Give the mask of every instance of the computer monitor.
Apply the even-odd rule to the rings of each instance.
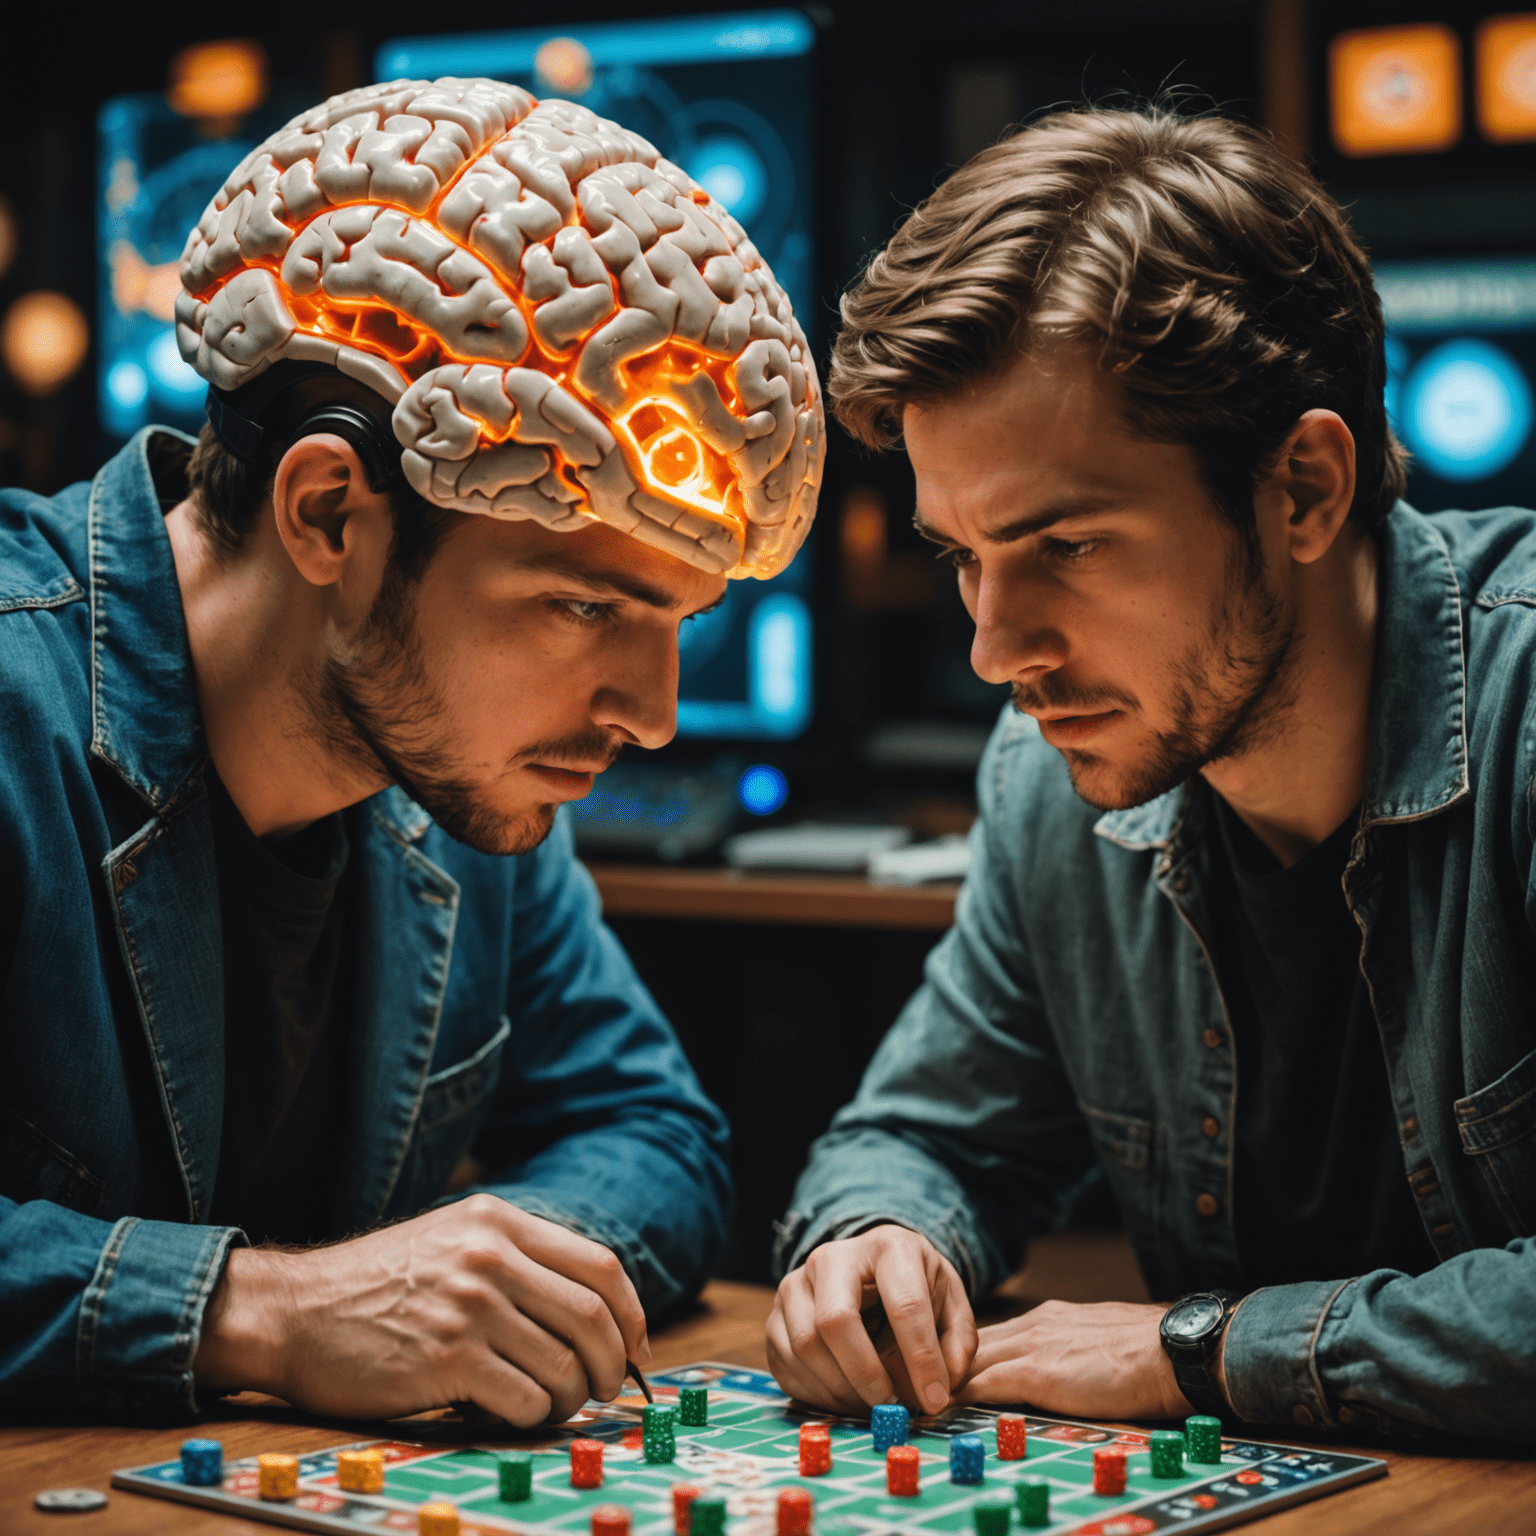
[[[489,76],[524,86],[537,96],[571,99],[640,133],[730,209],[770,265],[814,343],[812,238],[813,186],[811,133],[813,25],[799,10],[767,10],[624,22],[400,38],[381,44],[374,61],[377,79]],[[811,554],[808,548],[774,580],[732,582],[720,608],[685,624],[680,635],[679,737],[749,740],[791,740],[806,731],[812,714],[812,618],[809,600]]]
[[[1388,412],[1398,436],[1413,455],[1407,499],[1422,511],[1536,504],[1536,304],[1536,258],[1501,256],[1379,261],[1375,270],[1387,324]]]

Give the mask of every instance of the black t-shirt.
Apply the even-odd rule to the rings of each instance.
[[[212,1210],[214,1224],[242,1226],[252,1241],[311,1242],[329,1235],[341,1120],[348,1013],[345,985],[347,839],[340,814],[332,815],[281,841],[256,837],[212,770],[208,775],[223,934],[226,1081],[220,1159]]]
[[[1233,1026],[1238,1081],[1234,1216],[1245,1287],[1350,1277],[1384,1266],[1416,1275],[1438,1263],[1407,1183],[1378,1030],[1360,964],[1361,933],[1343,895],[1342,880],[1357,819],[1354,813],[1322,843],[1286,869],[1217,794],[1212,796],[1218,832],[1213,841],[1212,919],[1215,961]]]

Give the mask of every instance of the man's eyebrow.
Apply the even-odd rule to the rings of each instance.
[[[523,563],[524,570],[541,572],[578,582],[586,587],[610,591],[633,599],[652,608],[668,610],[678,606],[677,600],[663,589],[649,583],[627,571],[607,568],[593,568],[551,553]]]
[[[986,542],[993,544],[1008,544],[1040,532],[1059,522],[1074,518],[1123,509],[1129,503],[1122,497],[1105,495],[1080,497],[1058,503],[1035,514],[986,531],[983,536]],[[932,542],[948,547],[954,542],[925,521],[919,508],[914,513],[914,529],[920,536]]]

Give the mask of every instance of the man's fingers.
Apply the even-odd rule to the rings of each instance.
[[[483,1350],[467,1375],[464,1388],[467,1398],[481,1408],[520,1428],[531,1428],[545,1422],[550,1416],[553,1404],[550,1395],[523,1371],[490,1350]]]
[[[578,1351],[529,1317],[509,1307],[506,1315],[496,1320],[490,1342],[496,1353],[536,1383],[550,1398],[546,1414],[553,1422],[562,1422],[570,1417],[593,1395],[588,1375]]]
[[[767,1357],[771,1372],[778,1383],[790,1397],[819,1406],[827,1406],[822,1386],[797,1358],[792,1347],[779,1309],[775,1308],[768,1321],[766,1328]]]
[[[646,1317],[635,1288],[617,1255],[607,1248],[558,1225],[505,1206],[512,1219],[512,1240],[530,1259],[599,1295],[605,1302],[619,1332],[626,1355],[647,1364],[649,1357]]]
[[[779,1313],[790,1351],[798,1362],[815,1377],[821,1391],[812,1400],[824,1405],[835,1405],[840,1411],[859,1414],[867,1404],[857,1386],[851,1381],[827,1336],[827,1323],[820,1290],[813,1291],[808,1278],[802,1274],[796,1283],[787,1284],[781,1291]],[[860,1322],[860,1333],[880,1375],[886,1375]]]
[[[979,1337],[972,1310],[960,1279],[950,1264],[944,1263],[942,1269],[942,1289],[937,1318],[941,1351],[951,1387],[965,1380],[973,1368],[979,1344]]]
[[[799,1346],[794,1324],[803,1321],[828,1351],[837,1372],[839,1390],[849,1392],[860,1410],[869,1405],[891,1401],[895,1394],[894,1385],[882,1362],[864,1322],[861,1311],[866,1277],[859,1265],[840,1255],[838,1261],[822,1263],[809,1283],[814,1286],[811,1315],[791,1318],[791,1335]]]
[[[875,1279],[888,1321],[898,1344],[922,1412],[939,1413],[950,1399],[951,1377],[940,1349],[929,1277],[919,1250],[908,1244],[886,1248],[877,1259]]]
[[[626,1346],[606,1300],[591,1289],[531,1260],[527,1254],[514,1254],[508,1267],[506,1289],[512,1301],[542,1332],[560,1342],[578,1360],[589,1395],[608,1401],[621,1391],[625,1373]]]
[[[957,1403],[1019,1404],[1037,1401],[1035,1377],[1026,1360],[1015,1358],[999,1361],[975,1373],[954,1395]]]

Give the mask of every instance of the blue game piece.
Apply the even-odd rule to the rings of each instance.
[[[217,1487],[223,1483],[223,1450],[221,1442],[215,1439],[195,1438],[183,1442],[181,1449],[182,1476],[185,1483],[192,1486]]]
[[[950,1444],[951,1482],[959,1484],[981,1484],[984,1479],[984,1443],[980,1435],[969,1434],[954,1437]]]
[[[893,1446],[905,1445],[909,1442],[910,1416],[906,1407],[899,1404],[876,1405],[872,1410],[871,1423],[874,1451],[881,1456]]]

